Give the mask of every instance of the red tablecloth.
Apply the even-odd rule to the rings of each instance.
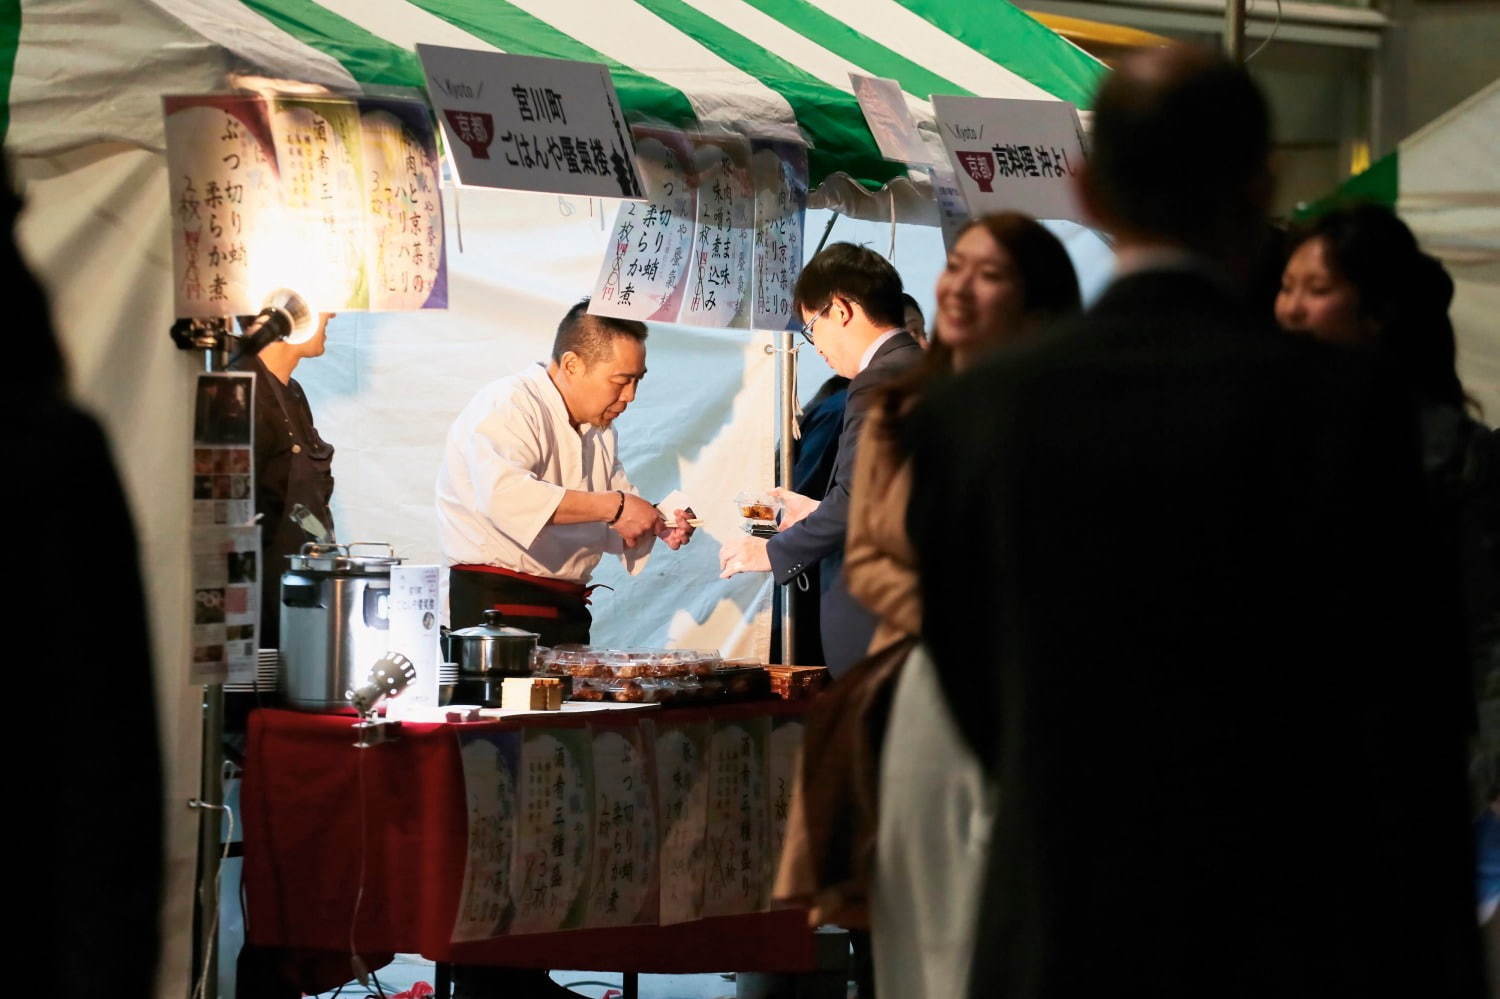
[[[465,785],[454,726],[407,724],[399,740],[370,749],[355,749],[350,718],[261,709],[251,714],[242,797],[249,943],[264,946],[349,952],[356,896],[364,884],[351,944],[361,953],[415,952],[437,961],[508,966],[678,973],[730,970],[795,972],[815,969],[814,941],[801,908],[675,924],[501,937],[482,942],[455,944],[450,941],[464,876],[467,836]],[[693,721],[801,713],[795,701],[670,710],[672,720]],[[495,728],[585,725],[584,717],[570,714],[474,724]],[[365,820],[364,875],[360,872],[362,808]]]

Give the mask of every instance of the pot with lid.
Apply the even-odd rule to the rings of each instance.
[[[459,663],[461,676],[469,677],[490,676],[530,676],[532,657],[540,637],[535,633],[503,625],[499,610],[484,610],[485,623],[449,633],[450,657]]]
[[[389,652],[390,568],[401,563],[390,545],[379,543],[326,544],[308,541],[296,555],[288,556],[289,568],[281,577],[280,604],[281,648],[281,691],[289,706],[303,711],[352,712],[345,692],[363,686],[371,666]],[[384,549],[380,554],[357,554],[355,549]]]

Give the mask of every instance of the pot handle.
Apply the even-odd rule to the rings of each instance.
[[[493,608],[488,608],[483,610],[484,624],[489,627],[501,627],[503,624],[503,614],[499,609]]]
[[[349,554],[352,555],[355,548],[360,547],[383,548],[388,556],[394,558],[394,549],[392,545],[388,543],[376,542],[349,542],[345,546]]]

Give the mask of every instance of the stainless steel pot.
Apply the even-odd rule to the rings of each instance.
[[[282,670],[280,686],[288,706],[307,712],[352,712],[345,692],[363,686],[371,667],[389,651],[389,603],[391,567],[401,562],[389,545],[366,543],[341,544],[304,543],[300,553],[289,557],[290,566],[282,576],[280,609]],[[356,548],[384,548],[381,555],[353,555]]]
[[[459,663],[461,674],[469,676],[530,676],[532,656],[539,639],[537,634],[502,625],[500,611],[491,609],[484,611],[485,623],[451,632],[449,636],[450,656]]]

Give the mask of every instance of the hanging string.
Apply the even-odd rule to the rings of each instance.
[[[896,242],[897,228],[896,198],[894,187],[888,185],[887,189],[890,199],[890,239],[887,259],[893,262]]]
[[[462,231],[461,208],[461,202],[460,197],[461,187],[455,184],[453,188],[454,200],[454,215],[456,228],[458,248],[460,253],[464,252]]]

